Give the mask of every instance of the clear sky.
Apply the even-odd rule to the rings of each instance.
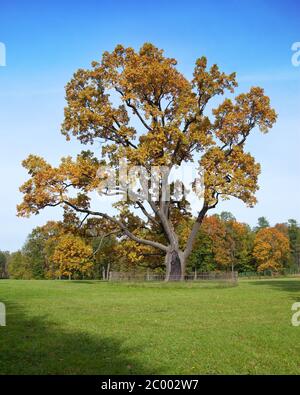
[[[222,0],[148,1],[90,1],[29,1],[0,0],[0,41],[6,45],[6,67],[0,67],[0,123],[1,143],[0,166],[1,176],[0,209],[0,250],[15,250],[21,247],[32,228],[54,217],[59,218],[60,212],[49,209],[40,215],[26,219],[17,218],[15,206],[22,200],[18,188],[27,176],[20,163],[30,152],[41,155],[56,165],[60,157],[69,154],[74,155],[82,149],[77,142],[67,142],[60,134],[64,103],[64,86],[78,67],[88,67],[92,60],[98,60],[104,50],[111,50],[119,43],[137,48],[147,40],[166,50],[166,55],[177,58],[179,68],[186,76],[191,76],[195,59],[203,55],[207,56],[209,63],[217,63],[226,72],[236,71],[239,84],[237,93],[258,85],[264,87],[279,115],[278,122],[269,134],[265,136],[255,133],[248,143],[248,149],[262,165],[261,188],[257,195],[259,202],[255,208],[249,209],[236,200],[220,204],[218,211],[231,210],[238,220],[254,225],[259,216],[265,215],[272,224],[294,218],[300,221],[299,199],[300,191],[299,159],[300,137],[300,68],[292,65],[292,43],[300,41],[300,4],[298,0],[288,1]]]

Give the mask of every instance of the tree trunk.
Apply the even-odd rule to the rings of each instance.
[[[106,276],[106,280],[109,280],[110,267],[110,263],[108,263],[107,266]]]
[[[165,280],[168,281],[177,281],[184,280],[185,270],[185,262],[184,260],[182,251],[174,249],[168,252],[167,252],[165,260],[166,266],[166,276]]]

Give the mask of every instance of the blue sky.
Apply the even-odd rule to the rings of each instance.
[[[78,67],[88,67],[91,61],[99,59],[104,50],[111,50],[119,43],[137,48],[147,40],[164,49],[167,55],[177,58],[179,69],[187,76],[191,76],[195,59],[203,55],[207,56],[209,63],[217,63],[226,72],[236,71],[239,84],[238,93],[257,85],[264,87],[279,115],[277,124],[268,135],[264,136],[257,132],[249,141],[247,148],[262,165],[261,188],[257,195],[259,202],[252,210],[235,200],[221,204],[217,211],[230,210],[240,220],[254,225],[258,217],[264,215],[274,224],[294,217],[300,222],[299,198],[300,190],[299,159],[300,137],[300,67],[293,67],[291,45],[300,40],[300,3],[296,1],[237,1],[233,0],[221,1],[133,1],[50,1],[2,1],[0,5],[0,42],[5,43],[7,54],[6,67],[0,67],[0,130],[1,136],[0,249],[16,250],[21,247],[32,228],[54,217],[59,218],[60,212],[49,209],[37,216],[26,219],[17,218],[15,206],[22,199],[17,187],[27,178],[20,162],[30,153],[40,154],[55,165],[61,156],[70,154],[75,155],[82,148],[75,141],[67,143],[60,134],[60,125],[63,118],[64,86]]]

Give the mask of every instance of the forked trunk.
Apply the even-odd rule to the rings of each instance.
[[[185,263],[183,258],[183,254],[181,251],[174,250],[170,251],[166,254],[165,262],[166,264],[166,281],[179,281],[184,279],[185,271]]]

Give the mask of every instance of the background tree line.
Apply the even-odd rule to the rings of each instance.
[[[93,218],[87,221],[83,226],[79,218],[70,211],[66,211],[63,221],[49,221],[43,226],[35,228],[29,235],[24,246],[21,250],[10,253],[6,251],[0,252],[0,278],[33,279],[80,278],[106,279],[110,270],[122,271],[143,270],[149,269],[158,272],[164,272],[164,257],[152,247],[141,245],[110,228],[108,224]],[[188,261],[188,272],[196,271],[236,270],[240,272],[256,271],[260,272],[268,270],[275,272],[281,272],[286,268],[298,270],[300,266],[300,227],[296,220],[291,219],[284,223],[271,226],[265,217],[259,218],[257,226],[252,229],[249,225],[237,221],[231,213],[226,212],[220,214],[206,217]],[[192,218],[186,221],[178,221],[177,229],[183,244],[193,222]],[[131,216],[129,222],[132,228],[137,229],[142,236],[150,231],[140,226],[138,217]],[[156,235],[155,239],[160,239],[159,231],[152,229]],[[154,236],[147,233],[147,237]]]

